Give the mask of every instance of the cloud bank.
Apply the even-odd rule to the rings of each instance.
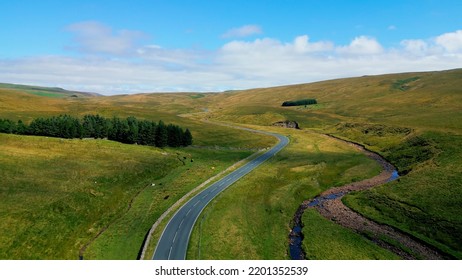
[[[64,87],[68,89],[98,92],[107,94],[146,92],[185,91],[217,91],[261,87],[310,82],[334,78],[398,72],[442,70],[462,67],[462,30],[441,34],[433,38],[403,39],[398,47],[384,48],[377,38],[361,35],[354,38],[346,45],[337,45],[329,41],[311,41],[308,35],[301,35],[288,42],[266,37],[251,40],[237,39],[240,35],[251,34],[251,28],[247,31],[228,31],[230,40],[216,50],[172,49],[153,44],[141,44],[148,36],[138,31],[122,30],[114,31],[110,28],[97,22],[85,22],[70,26],[69,30],[75,36],[72,49],[79,52],[79,55],[34,57],[0,60],[0,81],[5,82]]]

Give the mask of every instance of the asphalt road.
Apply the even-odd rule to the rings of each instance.
[[[193,227],[200,214],[210,201],[214,199],[218,194],[231,185],[250,172],[269,158],[273,156],[288,144],[289,139],[282,135],[271,133],[265,133],[279,138],[279,143],[263,154],[252,160],[246,164],[210,186],[192,198],[179,209],[169,221],[160,238],[153,256],[152,260],[184,260],[186,256],[189,240]]]

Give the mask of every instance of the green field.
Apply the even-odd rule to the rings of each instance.
[[[345,198],[345,202],[355,210],[380,223],[391,225],[437,248],[444,253],[455,258],[461,258],[462,234],[460,208],[462,201],[460,170],[462,123],[462,69],[438,72],[397,74],[344,79],[301,85],[251,90],[231,93],[223,93],[215,108],[221,108],[209,111],[210,117],[226,121],[270,126],[273,122],[287,119],[297,121],[302,128],[336,135],[363,144],[370,149],[378,152],[395,164],[403,176],[397,181],[369,191],[350,195]],[[281,109],[280,104],[286,100],[304,99],[308,97],[317,99],[318,103],[316,108],[293,107]],[[207,255],[208,258],[223,257],[218,253]],[[304,233],[306,237],[312,229],[306,226]],[[209,232],[205,236],[213,234]]]
[[[261,167],[232,186],[211,203],[204,211],[193,232],[188,254],[188,258],[201,259],[287,259],[289,224],[299,204],[305,199],[313,197],[332,186],[337,186],[370,177],[379,173],[379,168],[377,164],[351,147],[339,141],[314,133],[300,131],[279,129],[277,132],[289,135],[291,141],[288,147],[280,152]]]
[[[303,246],[307,259],[316,260],[356,260],[379,259],[386,259],[388,260],[399,259],[399,257],[388,251],[378,246],[373,242],[350,230],[338,225],[331,221],[327,220],[323,217],[314,209],[307,209],[303,216],[304,232],[306,237],[303,241]]]
[[[242,158],[249,155],[249,151],[226,151],[189,148],[160,150],[156,148],[132,145],[126,145],[106,140],[68,140],[40,137],[8,135],[0,134],[0,142],[2,146],[0,153],[0,174],[2,178],[0,215],[1,219],[0,258],[5,259],[77,259],[79,249],[90,240],[105,226],[110,225],[107,231],[88,247],[85,258],[135,259],[145,235],[157,217],[178,199],[194,187],[214,174]],[[134,198],[131,210],[127,211],[129,202]]]
[[[84,254],[85,259],[136,259],[146,233],[158,217],[178,199],[190,190],[210,177],[259,149],[271,146],[276,141],[271,137],[238,130],[177,116],[168,103],[171,97],[166,95],[166,107],[158,99],[138,101],[139,96],[133,96],[134,101],[119,101],[125,97],[108,98],[97,97],[75,100],[40,96],[9,90],[0,90],[0,114],[2,118],[30,120],[35,117],[59,115],[65,112],[78,116],[91,112],[102,113],[109,117],[116,115],[134,115],[151,120],[167,120],[190,128],[194,137],[194,147],[175,149],[161,149],[122,144],[104,140],[68,140],[40,137],[9,135],[0,134],[0,169],[2,180],[0,196],[3,202],[0,207],[1,217],[0,259],[78,259],[80,248],[93,239],[103,228],[108,229],[90,244]],[[126,228],[127,220],[133,226]],[[156,183],[156,187],[149,187],[152,183]]]
[[[128,201],[135,193],[153,180],[157,180],[167,175],[169,170],[177,168],[180,164],[174,152],[164,155],[158,150],[120,144],[108,141],[98,141],[66,140],[41,137],[29,137],[1,134],[2,147],[0,154],[0,169],[2,179],[1,196],[1,259],[54,259],[58,258],[77,259],[80,246],[103,226],[121,214]]]
[[[461,207],[462,189],[462,174],[459,169],[462,164],[462,156],[460,150],[462,146],[462,136],[458,135],[438,133],[426,133],[421,136],[435,144],[437,152],[432,158],[418,164],[411,172],[397,181],[382,187],[378,187],[371,190],[357,193],[345,197],[344,202],[350,207],[375,221],[389,224],[420,239],[457,259],[462,259],[462,243],[460,238],[462,231]],[[418,154],[418,149],[409,149],[409,153]]]
[[[103,228],[108,227],[87,249],[84,257],[100,259],[131,259],[136,257],[147,230],[161,213],[188,191],[215,174],[259,149],[275,144],[274,138],[218,125],[214,122],[225,122],[290,134],[291,144],[275,157],[231,187],[208,206],[194,231],[188,257],[212,259],[287,259],[289,223],[300,202],[334,186],[372,176],[378,172],[378,167],[367,158],[343,143],[321,136],[325,132],[362,144],[391,161],[402,174],[399,180],[367,191],[350,194],[343,199],[345,203],[359,213],[379,223],[389,225],[435,247],[452,258],[462,259],[462,217],[459,210],[462,203],[461,167],[462,161],[462,69],[448,71],[394,74],[333,80],[307,84],[215,93],[184,93],[105,96],[80,95],[76,98],[55,96],[64,92],[60,89],[0,84],[0,118],[29,122],[35,118],[67,114],[78,117],[87,114],[99,114],[108,118],[133,116],[137,118],[176,124],[191,130],[195,143],[189,148],[160,150],[155,148],[125,145],[105,140],[68,140],[0,134],[0,198],[0,259],[74,259],[78,257],[78,250]],[[309,211],[306,217],[311,221],[304,226],[305,249],[311,259],[393,258],[354,232],[344,230]],[[296,120],[303,130],[295,131],[270,127],[275,121]],[[318,104],[307,106],[281,107],[282,101],[315,98]],[[345,255],[319,254],[330,246],[350,246]],[[319,236],[319,230],[330,233]],[[155,181],[156,187],[147,187]]]

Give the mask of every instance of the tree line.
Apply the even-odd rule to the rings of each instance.
[[[148,145],[159,147],[174,147],[187,146],[191,145],[193,139],[189,129],[184,130],[179,126],[171,124],[166,124],[161,120],[156,122],[145,120],[139,120],[132,116],[122,119],[117,117],[107,118],[97,115],[85,115],[82,120],[68,115],[61,115],[56,117],[35,119],[28,125],[24,123],[20,120],[16,122],[6,119],[0,119],[0,132],[24,135],[30,135],[56,137],[69,139],[76,138],[90,138],[101,139],[105,138],[123,143],[130,144]]]
[[[303,99],[299,100],[291,101],[286,101],[282,103],[282,106],[293,106],[308,105],[317,104],[317,103],[316,99]]]

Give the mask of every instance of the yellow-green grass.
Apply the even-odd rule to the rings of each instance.
[[[181,150],[180,156],[184,158],[185,165],[175,169],[165,177],[155,182],[158,187],[149,187],[142,191],[139,196],[135,199],[130,210],[114,223],[99,237],[88,248],[85,255],[86,259],[136,259],[139,253],[145,237],[152,225],[167,209],[184,195],[210,177],[223,170],[251,153],[247,151],[234,151],[234,152],[205,149],[187,148]],[[191,157],[195,160],[191,163]]]
[[[360,235],[331,221],[324,218],[314,209],[307,209],[302,217],[302,221],[304,225],[303,232],[304,236],[303,243],[303,248],[306,254],[306,259],[321,260],[357,260],[380,259],[391,260],[400,258],[386,249],[381,248],[371,241]]]
[[[2,212],[2,254],[1,258],[13,259],[22,258],[77,258],[77,249],[103,225],[111,220],[123,209],[125,201],[144,185],[146,178],[156,179],[164,176],[169,170],[179,165],[176,155],[168,154],[164,156],[157,150],[119,144],[107,141],[89,141],[56,139],[41,137],[28,137],[0,134],[1,142]],[[132,185],[133,180],[139,177],[144,179]]]
[[[261,151],[254,153],[248,157],[236,163],[229,167],[225,170],[203,182],[203,183],[185,196],[183,197],[186,201],[191,198],[195,195],[215,182],[226,176],[226,175],[244,165],[252,159],[257,157],[262,154],[265,150],[261,150]],[[151,238],[149,244],[146,246],[143,259],[147,260],[151,259],[154,253],[156,246],[165,227],[171,218],[174,214],[181,206],[181,203],[171,208],[170,207],[170,211],[157,226],[151,234]]]
[[[27,123],[35,118],[41,117],[56,116],[62,114],[69,114],[75,116],[82,116],[86,114],[99,114],[109,118],[114,116],[123,117],[134,116],[138,118],[156,121],[161,120],[167,123],[173,123],[185,128],[189,128],[193,136],[194,146],[225,147],[236,149],[249,149],[253,150],[270,146],[276,142],[273,137],[262,135],[221,126],[210,123],[205,124],[201,121],[179,116],[182,114],[202,112],[208,105],[199,101],[207,98],[194,99],[189,96],[196,96],[188,93],[168,94],[144,94],[126,96],[94,97],[71,99],[57,99],[33,95],[21,91],[0,89],[0,118],[7,118],[15,121],[21,119]]]
[[[42,87],[38,86],[34,86],[22,85],[14,84],[0,83],[0,89],[11,89],[26,92],[34,95],[50,97],[55,98],[76,98],[81,97],[92,96],[96,94],[82,92],[68,91],[61,88]]]
[[[212,94],[180,93],[176,94],[145,94],[125,96],[60,99],[43,97],[0,88],[0,118],[21,119],[28,121],[35,117],[63,114],[81,115],[98,113],[107,117],[132,115],[152,120],[162,119],[191,129],[194,137],[194,145],[228,151],[238,148],[244,150],[270,146],[274,142],[273,138],[202,123],[201,117],[242,124],[270,125],[274,122],[286,119],[298,121],[302,128],[310,128],[334,134],[364,144],[392,161],[403,172],[411,172],[398,182],[392,183],[390,188],[385,187],[379,191],[366,192],[368,198],[358,195],[355,199],[360,206],[350,206],[380,222],[391,224],[409,232],[451,254],[460,258],[461,234],[454,210],[462,201],[459,173],[460,169],[461,144],[451,145],[449,140],[460,143],[459,138],[462,133],[462,69],[448,71],[383,75],[334,80],[308,84]],[[316,106],[281,108],[283,101],[314,97],[319,102]],[[411,133],[391,133],[365,132],[364,128],[371,126],[375,129],[382,125],[392,128],[411,128]],[[401,205],[407,204],[420,207],[425,203],[422,214],[400,207],[396,208],[396,200]],[[439,226],[432,227],[422,222],[422,217]],[[437,210],[427,210],[434,207],[433,203],[442,206]],[[341,129],[353,123],[357,128]],[[380,203],[379,210],[369,211]]]
[[[461,258],[462,250],[462,232],[459,205],[462,205],[462,190],[460,174],[462,147],[459,139],[462,134],[462,69],[450,70],[450,71],[380,75],[328,81],[309,84],[250,90],[221,94],[221,99],[216,99],[217,105],[210,110],[209,116],[217,119],[243,123],[269,125],[273,122],[286,119],[298,121],[302,128],[310,128],[334,134],[363,144],[369,148],[380,153],[396,165],[402,174],[410,173],[391,185],[355,195],[355,205],[348,197],[345,201],[357,211],[382,223],[393,225],[437,247],[444,252],[457,258]],[[316,97],[319,105],[281,108],[282,101]]]
[[[66,140],[54,138],[0,134],[0,176],[2,180],[0,186],[0,259],[77,259],[80,248],[95,236],[101,229],[110,224],[117,228],[130,217],[133,223],[128,233],[110,237],[108,256],[104,250],[89,256],[100,258],[131,258],[137,254],[145,233],[160,214],[197,183],[206,179],[227,166],[250,154],[248,151],[208,151],[192,148],[163,150],[145,146],[127,145],[105,140]],[[148,187],[134,201],[131,211],[126,213],[129,202],[141,189]],[[113,251],[111,246],[126,248],[128,252]],[[138,202],[149,207],[139,208]],[[103,234],[100,238],[104,241],[108,236]],[[153,188],[152,183],[158,183]]]
[[[426,133],[420,136],[433,142],[438,153],[431,159],[420,163],[408,174],[399,180],[384,186],[346,196],[343,201],[350,207],[373,220],[391,225],[411,234],[455,258],[462,259],[462,218],[460,214],[462,198],[462,176],[460,169],[462,162],[462,136],[439,133]],[[410,148],[409,153],[418,154],[421,147]]]
[[[149,178],[138,178],[132,169],[122,169],[118,163],[117,157],[119,152],[106,149],[105,156],[113,160],[114,166],[106,165],[116,177],[136,185],[122,196],[117,192],[108,191],[106,197],[115,196],[108,204],[96,206],[104,209],[92,217],[94,225],[70,225],[78,231],[85,230],[83,235],[71,234],[65,238],[71,243],[57,246],[63,250],[58,252],[54,249],[42,250],[29,250],[18,245],[19,239],[12,237],[17,235],[17,230],[12,230],[5,244],[18,240],[11,248],[3,250],[2,258],[78,258],[76,251],[93,237],[104,227],[110,224],[108,230],[89,246],[84,254],[84,258],[113,259],[131,259],[136,258],[145,234],[157,217],[191,188],[199,184],[224,168],[245,157],[257,149],[271,146],[276,141],[273,137],[247,132],[178,116],[186,112],[204,111],[201,104],[196,110],[190,100],[199,100],[204,98],[191,98],[191,94],[142,95],[69,99],[57,99],[34,95],[16,90],[8,90],[0,89],[0,117],[29,121],[34,118],[62,114],[81,116],[89,113],[100,114],[107,117],[116,116],[122,117],[132,115],[141,118],[171,122],[188,127],[192,132],[196,148],[182,149],[181,153],[187,152],[187,167],[181,166],[173,168],[169,167],[168,162],[159,162],[151,167],[158,169],[159,173],[149,174]],[[92,155],[92,148],[80,153],[85,147],[77,147],[71,157],[63,155],[68,161],[57,167],[58,162],[49,166],[57,169],[62,166],[59,179],[41,172],[47,165],[44,158],[32,159],[41,162],[33,166],[24,165],[24,172],[20,161],[4,167],[4,172],[9,171],[10,180],[2,182],[9,189],[15,189],[17,184],[28,185],[35,185],[34,180],[42,182],[38,190],[50,188],[49,184],[62,185],[60,181],[66,181],[68,185],[74,186],[76,179],[83,180],[84,173],[72,171],[74,165],[86,165],[87,158]],[[137,192],[159,176],[168,174],[167,187],[145,188],[133,202],[132,208],[126,213],[128,203]],[[54,218],[50,217],[48,225],[44,217],[39,231],[54,233],[53,226]],[[16,222],[6,209],[4,214],[5,226]],[[36,196],[27,189],[22,190],[17,192],[27,199],[29,195]],[[35,154],[33,145],[23,145],[21,149]],[[11,175],[29,171],[33,176],[20,177]],[[70,143],[63,140],[49,138],[50,143]],[[56,150],[66,153],[67,147],[57,145]],[[133,146],[118,145],[124,149],[141,149]],[[131,155],[135,161],[139,160],[140,152]],[[94,141],[99,146],[110,141]],[[123,226],[128,220],[133,226],[128,228]],[[40,208],[43,200],[31,207]],[[87,169],[101,170],[90,164]],[[32,141],[46,141],[42,139],[26,137],[25,139],[40,139]],[[52,244],[61,243],[50,237]],[[69,218],[62,217],[63,226]],[[42,238],[36,232],[30,234]],[[188,162],[192,156],[195,163]],[[7,152],[7,148],[1,143],[2,148]],[[117,167],[124,173],[119,174]],[[76,140],[76,143],[88,143]],[[113,208],[107,212],[109,205]],[[154,190],[155,195],[150,197]],[[164,200],[168,194],[169,198]],[[117,202],[117,206],[112,205]]]
[[[257,89],[220,94],[214,97],[216,105],[212,106],[211,114],[218,118],[234,119],[239,122],[256,123],[262,114],[272,114],[272,118],[267,117],[266,126],[281,118],[293,119],[301,122],[303,127],[316,127],[323,128],[329,124],[333,125],[340,121],[382,123],[396,126],[405,125],[417,128],[450,131],[460,131],[462,127],[462,116],[460,112],[462,101],[462,69],[446,71],[382,75],[333,80],[307,84],[269,88]],[[280,107],[283,101],[314,97],[318,102],[317,106]],[[418,79],[407,83],[408,87],[404,91],[396,87],[396,83],[418,77]],[[254,108],[262,108],[264,112],[260,111]]]
[[[344,143],[312,132],[283,129],[277,129],[279,133],[290,134],[290,144],[273,158],[233,185],[210,204],[199,218],[192,235],[187,258],[194,259],[287,259],[289,224],[296,210],[302,201],[313,197],[328,188],[374,176],[381,169],[375,162]]]

